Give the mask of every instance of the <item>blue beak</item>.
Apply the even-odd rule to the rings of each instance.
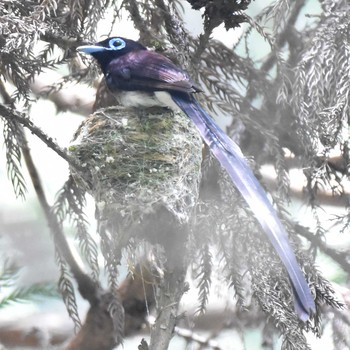
[[[86,46],[81,46],[77,47],[77,50],[82,52],[90,54],[98,52],[101,52],[106,50],[107,49],[101,46],[93,45],[84,45]]]

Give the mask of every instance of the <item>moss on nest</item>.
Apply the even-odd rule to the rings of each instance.
[[[142,217],[143,214],[155,212],[159,206],[164,206],[177,217],[180,222],[187,222],[197,201],[201,173],[202,151],[202,142],[192,122],[182,113],[174,113],[168,110],[159,108],[140,111],[118,107],[99,110],[84,121],[75,134],[69,152],[87,170],[79,173],[72,169],[73,176],[80,185],[95,198],[98,206],[103,209],[104,214],[113,215],[117,213],[123,217]]]

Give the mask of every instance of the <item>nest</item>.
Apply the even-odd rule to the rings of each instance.
[[[188,222],[193,209],[197,202],[201,175],[202,151],[202,141],[191,121],[182,113],[174,113],[169,110],[161,108],[144,110],[127,109],[122,107],[115,107],[99,110],[84,121],[76,132],[68,152],[87,170],[78,172],[71,168],[75,181],[94,197],[100,211],[111,218],[116,215],[131,218],[142,218],[143,214],[155,213],[159,207],[164,207],[175,216],[180,223]]]

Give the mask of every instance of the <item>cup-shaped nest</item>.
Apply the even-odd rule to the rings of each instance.
[[[113,107],[97,111],[85,120],[76,132],[68,151],[82,166],[85,171],[79,171],[71,169],[75,181],[93,196],[104,217],[117,215],[123,217],[133,218],[156,212],[159,207],[164,207],[175,216],[180,223],[188,222],[198,198],[199,186],[201,175],[202,151],[202,141],[191,121],[182,113],[175,113],[169,110],[162,108],[139,110],[120,107]]]

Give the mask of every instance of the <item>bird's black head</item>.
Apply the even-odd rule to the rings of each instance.
[[[78,47],[77,50],[86,53],[91,54],[99,63],[104,73],[109,63],[114,59],[126,54],[127,53],[133,51],[144,50],[148,50],[144,46],[132,40],[120,37],[111,37],[92,45],[87,45]]]

